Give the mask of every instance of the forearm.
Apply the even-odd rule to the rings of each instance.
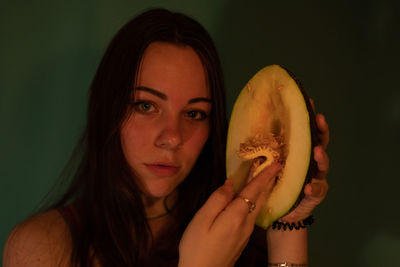
[[[269,263],[281,263],[286,262],[296,264],[303,264],[308,263],[308,257],[307,234],[307,228],[302,228],[298,230],[288,230],[284,231],[275,229],[273,231],[270,227],[267,231],[267,235],[268,257]]]

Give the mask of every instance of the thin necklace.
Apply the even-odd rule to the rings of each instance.
[[[175,204],[170,210],[167,205],[167,200],[170,195],[167,195],[164,200],[164,203],[163,203],[166,210],[166,212],[162,213],[161,214],[149,217],[146,217],[147,220],[155,220],[166,216],[170,214],[171,214],[171,212],[175,209],[176,205],[176,202]]]
[[[171,213],[169,212],[171,211],[165,211],[167,212],[154,216],[150,217],[146,217],[147,220],[153,220],[161,218]]]

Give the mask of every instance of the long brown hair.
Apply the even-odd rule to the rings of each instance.
[[[158,258],[163,262],[162,266],[175,265],[178,259],[178,246],[181,235],[195,213],[208,197],[225,180],[225,158],[226,118],[224,84],[221,66],[216,49],[208,33],[199,23],[183,14],[170,12],[164,9],[152,9],[141,14],[130,21],[118,32],[109,45],[98,68],[90,88],[87,123],[83,136],[78,145],[78,151],[82,152],[81,159],[69,187],[60,199],[51,208],[59,208],[73,202],[79,221],[79,227],[71,230],[73,242],[72,263],[76,266],[90,266],[88,259],[92,253],[102,266],[149,266],[154,258],[152,254],[156,253]],[[130,168],[123,155],[120,142],[120,127],[126,116],[134,87],[135,79],[143,53],[149,44],[156,41],[163,41],[179,45],[187,45],[193,48],[201,59],[207,74],[212,100],[210,135],[194,167],[186,179],[179,186],[179,196],[174,212],[176,224],[157,242],[149,244],[151,235],[139,191],[134,181]]]

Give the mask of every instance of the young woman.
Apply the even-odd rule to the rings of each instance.
[[[4,266],[201,266],[287,266],[275,264],[307,264],[307,229],[287,231],[269,229],[265,231],[254,227],[255,219],[263,202],[269,194],[280,166],[274,163],[255,178],[236,196],[233,192],[231,180],[225,178],[225,148],[226,128],[224,87],[221,68],[216,50],[208,34],[197,22],[183,15],[160,9],[145,12],[126,24],[112,40],[100,64],[91,86],[86,130],[80,143],[82,155],[72,183],[63,197],[46,212],[36,215],[17,226],[10,235],[4,251]],[[326,175],[329,163],[325,150],[329,138],[328,127],[322,115],[317,115],[317,123],[321,132],[321,145],[313,149],[320,172],[305,189],[305,196],[298,207],[281,220],[288,222],[298,222],[308,217],[316,205],[322,201],[327,191]]]

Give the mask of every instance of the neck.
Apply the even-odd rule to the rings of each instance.
[[[162,197],[154,197],[143,195],[142,194],[142,199],[143,201],[146,214],[146,218],[149,220],[155,220],[167,216],[173,208],[175,204],[177,198],[177,194],[178,193],[174,192],[170,194],[170,195]]]
[[[177,193],[174,192],[169,195],[165,197],[157,198],[142,195],[143,202],[145,207],[146,217],[152,233],[153,237],[157,237],[164,227],[171,221],[172,217],[170,216],[170,212],[173,208],[175,204],[177,197]]]

